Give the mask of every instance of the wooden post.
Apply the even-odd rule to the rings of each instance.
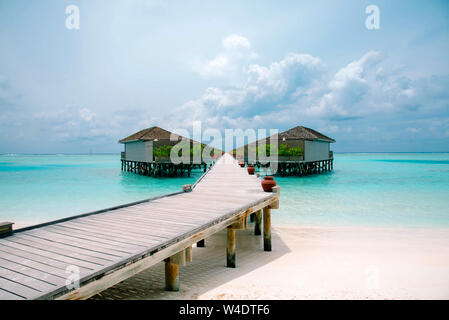
[[[271,208],[267,206],[263,210],[263,228],[264,232],[263,236],[264,240],[264,251],[271,251]]]
[[[166,291],[179,291],[179,266],[184,266],[186,263],[186,250],[183,250],[168,258],[165,261],[165,269]]]
[[[276,200],[269,205],[269,208],[272,209],[279,209],[279,204],[280,190],[280,186],[276,186],[272,188],[272,192],[276,194],[277,194],[277,200]]]
[[[236,229],[243,230],[247,228],[247,216],[243,216],[245,217],[241,217],[238,222],[233,223],[230,227],[233,227],[231,228]]]
[[[250,214],[250,222],[254,222],[255,220],[255,213],[251,213],[253,214]]]
[[[256,236],[261,235],[261,223],[262,217],[261,210],[257,210],[259,211],[255,212],[255,222],[254,233]]]
[[[187,263],[193,262],[192,261],[192,246],[190,246],[185,249],[185,259]]]
[[[179,268],[177,264],[173,263],[170,262],[170,259],[166,259],[165,264],[165,289],[168,291],[179,291]]]
[[[235,247],[236,249],[236,231],[232,227],[228,227],[227,230],[227,251],[226,249],[227,257],[227,267],[231,268],[235,268],[236,264]]]
[[[205,239],[201,240],[197,242],[197,247],[205,247]]]
[[[13,234],[13,224],[15,223],[9,222],[0,222],[0,238],[2,238],[10,236]]]

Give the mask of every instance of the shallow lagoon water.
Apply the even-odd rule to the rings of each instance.
[[[297,223],[308,225],[318,225],[341,226],[353,225],[395,227],[449,227],[449,154],[348,154],[335,154],[334,172],[320,175],[300,178],[276,178],[281,187],[282,203],[278,220],[286,224]]]
[[[307,177],[275,177],[281,188],[281,206],[273,216],[273,223],[287,225],[350,226],[354,225],[392,227],[449,227],[449,153],[389,154],[335,154],[334,172]],[[201,171],[194,172],[191,178],[150,178],[120,171],[119,154],[104,155],[0,155],[0,221],[13,221],[19,227],[69,216],[148,198],[181,190],[182,184],[193,183],[202,175]]]
[[[120,154],[106,155],[0,155],[0,221],[14,221],[18,227],[56,219],[136,201],[173,192],[181,191],[182,185],[195,182],[201,175],[201,171],[194,172],[191,177],[171,178],[150,178],[131,173],[121,171]]]

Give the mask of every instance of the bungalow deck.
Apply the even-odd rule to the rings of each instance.
[[[0,299],[86,299],[109,287],[114,285],[161,261],[165,261],[166,290],[179,290],[179,267],[192,260],[192,246],[227,227],[227,242],[226,267],[235,267],[235,231],[247,227],[247,217],[251,214],[255,221],[255,235],[261,235],[263,210],[263,228],[264,250],[271,251],[271,210],[279,207],[279,187],[275,187],[272,193],[263,192],[258,178],[247,174],[230,155],[226,154],[198,180],[193,186],[183,186],[183,191],[168,195],[20,229],[0,240]]]

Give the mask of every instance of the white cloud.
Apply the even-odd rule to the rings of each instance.
[[[80,116],[84,121],[88,122],[92,121],[96,114],[89,109],[87,108],[81,108],[79,112]]]
[[[87,143],[94,141],[108,142],[122,138],[131,132],[155,125],[169,129],[182,128],[191,129],[194,121],[202,121],[203,128],[272,128],[285,129],[301,124],[317,128],[325,133],[343,137],[349,133],[353,136],[377,142],[402,137],[409,139],[412,133],[419,133],[420,138],[430,137],[440,139],[447,139],[449,128],[449,76],[413,78],[407,75],[405,68],[396,66],[379,52],[370,51],[344,66],[332,74],[320,58],[305,53],[290,53],[278,61],[265,65],[254,63],[255,54],[248,39],[237,35],[230,35],[223,40],[222,49],[214,58],[201,64],[197,71],[206,76],[222,76],[223,85],[209,87],[198,97],[185,103],[163,118],[154,119],[150,110],[122,108],[119,112],[104,114],[93,107],[67,106],[57,110],[36,112],[30,107],[27,112],[16,112],[14,105],[4,99],[14,96],[6,79],[0,77],[0,123],[4,137],[24,131],[27,136],[41,136],[47,140],[56,139],[61,142],[81,140]],[[236,83],[235,76],[243,80]]]
[[[241,74],[244,68],[248,63],[250,61],[258,56],[252,51],[250,41],[246,38],[239,35],[231,34],[224,38],[222,42],[222,46],[223,50],[212,59],[208,60],[198,59],[193,64],[193,70],[206,78],[227,78],[232,79]]]
[[[204,127],[220,128],[287,128],[302,124],[317,127],[325,133],[343,136],[347,135],[364,137],[372,141],[389,140],[400,137],[413,130],[413,132],[430,133],[436,127],[433,137],[443,137],[448,127],[446,121],[443,125],[430,122],[424,122],[417,124],[406,124],[407,119],[435,117],[439,114],[446,115],[449,110],[449,77],[412,78],[405,73],[407,69],[392,62],[380,52],[370,51],[331,74],[321,59],[308,54],[291,53],[282,59],[265,66],[249,62],[239,70],[242,77],[246,80],[236,86],[231,80],[228,85],[207,88],[200,97],[189,101],[177,109],[175,113],[164,119],[161,123],[189,128],[194,121],[201,120]],[[249,48],[250,43],[241,39],[227,41],[227,46]],[[386,119],[390,120],[388,129]]]
[[[380,62],[381,57],[379,52],[371,51],[367,53],[360,59],[352,62],[338,71],[330,82],[329,85],[330,88],[336,90],[341,89],[347,86],[351,83],[366,83],[367,81],[366,76],[369,69],[375,66]]]
[[[323,65],[319,59],[307,54],[288,54],[282,61],[272,63],[269,67],[254,64],[250,65],[247,74],[248,79],[245,90],[253,95],[256,101],[271,95],[278,96],[283,96],[290,95],[298,88],[302,88],[307,86],[321,74],[323,70]]]
[[[232,50],[241,48],[250,49],[251,45],[248,39],[242,36],[234,34],[231,34],[224,38],[222,42],[223,47],[228,50]]]
[[[306,88],[313,92],[313,83],[320,80],[325,69],[320,59],[307,54],[288,54],[285,58],[266,67],[251,63],[242,74],[246,79],[242,86],[229,86],[222,88],[213,87],[207,88],[200,98],[189,101],[177,109],[175,113],[165,120],[173,123],[180,122],[184,126],[189,127],[191,123],[197,120],[202,120],[203,124],[218,128],[233,127],[239,124],[244,125],[256,121],[263,121],[261,116],[286,102],[291,103],[300,95],[308,95],[307,91],[298,94],[298,88]]]

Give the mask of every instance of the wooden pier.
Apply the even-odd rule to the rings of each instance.
[[[159,159],[155,158],[150,162],[135,161],[127,160],[124,151],[121,154],[121,169],[122,171],[135,173],[146,176],[159,177],[173,177],[184,176],[185,174],[189,177],[191,176],[191,172],[196,169],[201,170],[206,173],[207,167],[213,165],[214,161],[210,161],[209,163],[202,161],[199,163],[193,163],[193,161],[189,161],[188,163],[183,163],[175,164],[171,161],[169,157],[163,159]]]
[[[327,159],[329,160],[309,161],[311,162],[299,161],[278,161],[277,166],[277,171],[275,175],[284,176],[306,176],[328,172],[333,171],[333,159]]]
[[[235,231],[247,228],[247,217],[252,214],[255,221],[255,235],[260,235],[263,229],[263,246],[265,251],[271,251],[271,209],[277,209],[279,204],[279,186],[269,193],[263,192],[258,177],[248,175],[246,168],[241,168],[230,155],[226,154],[192,186],[186,184],[180,192],[72,217],[17,230],[0,240],[0,299],[86,299],[136,274],[161,261],[165,261],[166,289],[177,291],[182,283],[179,278],[179,268],[192,260],[192,246],[197,243],[204,246],[204,239],[227,227],[228,233],[226,257],[222,259],[227,267],[236,267],[238,259]]]
[[[307,162],[302,160],[279,160],[275,162],[277,169],[275,173],[271,173],[271,175],[276,176],[298,176],[300,177],[330,172],[333,170],[333,158],[327,160],[311,161]],[[253,165],[260,169],[267,169],[271,167],[272,163],[262,163],[258,161],[248,161],[248,159],[240,160],[239,161],[243,162],[247,165]]]
[[[144,162],[121,160],[121,165],[122,171],[135,173],[146,176],[159,177],[177,177],[187,175],[189,178],[191,175],[191,171],[197,169],[206,172],[208,165],[207,163],[203,162],[199,164],[187,163],[174,164],[170,161],[164,161]]]

